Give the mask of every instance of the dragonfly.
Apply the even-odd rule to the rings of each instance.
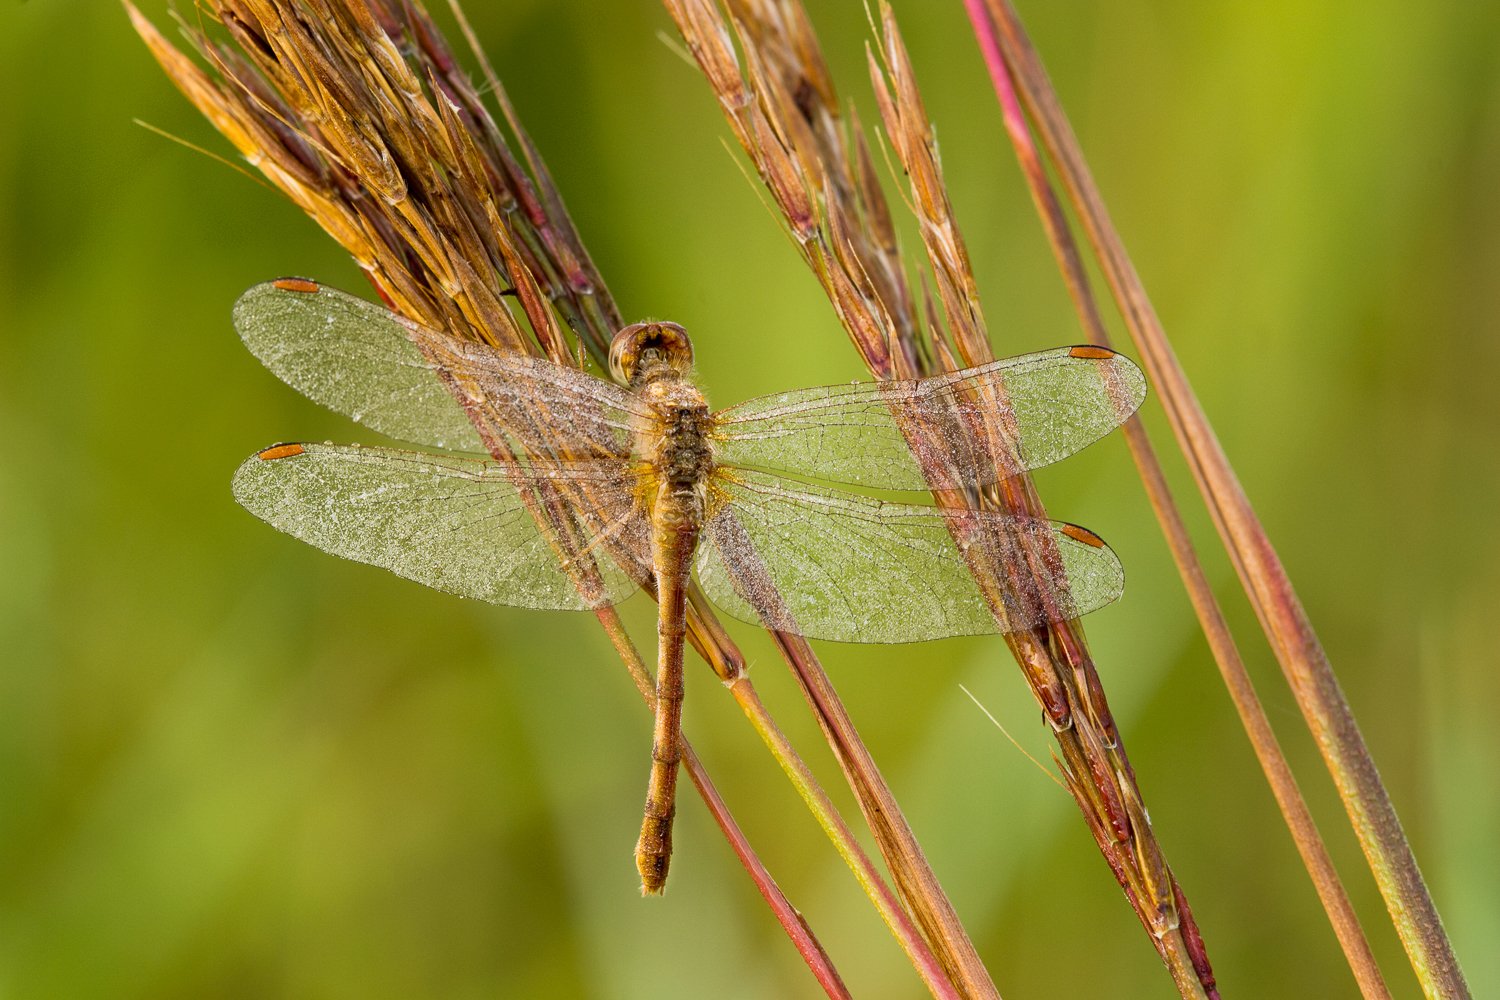
[[[770,394],[712,413],[692,376],[693,346],[683,327],[666,321],[634,324],[615,335],[609,359],[612,381],[537,357],[459,339],[406,320],[383,307],[305,279],[284,279],[252,287],[234,306],[235,326],[248,347],[275,375],[311,399],[390,437],[441,452],[309,442],[276,444],[246,459],[232,479],[236,500],[270,525],[330,553],[383,568],[438,590],[498,604],[537,609],[588,610],[612,606],[644,587],[659,604],[653,763],[636,859],[644,893],[661,893],[668,874],[679,758],[687,595],[691,577],[717,606],[737,619],[814,639],[890,643],[1027,630],[1078,617],[1114,601],[1124,589],[1121,565],[1099,536],[1079,526],[952,502],[1010,477],[1061,460],[1106,434],[1140,407],[1146,380],[1129,359],[1095,345],[1059,348],[920,379],[849,383]],[[1024,564],[1030,585],[982,593],[973,568]],[[947,496],[938,506],[864,495],[846,488]]]

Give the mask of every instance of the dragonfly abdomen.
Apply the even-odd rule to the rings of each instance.
[[[684,694],[683,656],[686,627],[686,589],[703,519],[704,504],[701,482],[662,480],[652,515],[652,555],[657,584],[658,612],[658,657],[655,698],[656,717],[652,745],[652,769],[635,858],[645,894],[658,894],[664,889],[671,853],[671,840],[680,752],[681,713]]]

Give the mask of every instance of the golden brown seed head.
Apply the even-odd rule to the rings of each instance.
[[[609,362],[612,376],[628,384],[634,384],[639,374],[660,363],[679,375],[686,375],[693,365],[693,350],[687,331],[680,325],[669,322],[647,322],[634,324],[621,329],[612,341]]]

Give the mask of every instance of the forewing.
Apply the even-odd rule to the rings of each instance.
[[[700,584],[712,600],[735,618],[814,638],[853,642],[894,643],[963,635],[1021,631],[1050,621],[1074,618],[1114,601],[1123,590],[1123,572],[1116,557],[1095,535],[1071,525],[977,510],[947,511],[932,507],[895,504],[738,470],[715,479],[717,509],[708,521],[696,563]],[[982,561],[989,568],[1008,567],[1015,581],[992,604],[980,591],[969,563]],[[967,557],[954,539],[963,538]]]
[[[554,466],[514,464],[352,445],[288,444],[267,449],[245,460],[233,478],[233,493],[240,504],[276,528],[335,555],[381,567],[436,589],[493,603],[540,609],[579,610],[606,606],[628,597],[649,567],[648,526],[632,505],[632,472],[622,463],[605,461]]]
[[[778,471],[842,483],[901,490],[956,489],[989,483],[1063,459],[1110,432],[1138,408],[1145,396],[1145,377],[1129,359],[1101,347],[1070,347],[1025,355],[926,379],[825,386],[753,399],[717,414],[715,436],[717,460],[722,464]]]
[[[490,452],[492,442],[479,432],[520,442],[523,452],[556,459],[585,459],[627,455],[629,451],[631,412],[640,406],[625,390],[602,379],[540,359],[459,340],[409,322],[376,304],[310,282],[290,280],[259,285],[246,292],[234,307],[234,322],[248,348],[277,376],[313,400],[393,438],[466,452]]]

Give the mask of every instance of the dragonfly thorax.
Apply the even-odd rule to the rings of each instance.
[[[657,414],[639,444],[643,455],[647,457],[663,485],[676,490],[699,487],[712,471],[714,460],[709,434],[710,417],[705,399],[696,386],[683,378],[663,377],[649,383],[640,394]]]

